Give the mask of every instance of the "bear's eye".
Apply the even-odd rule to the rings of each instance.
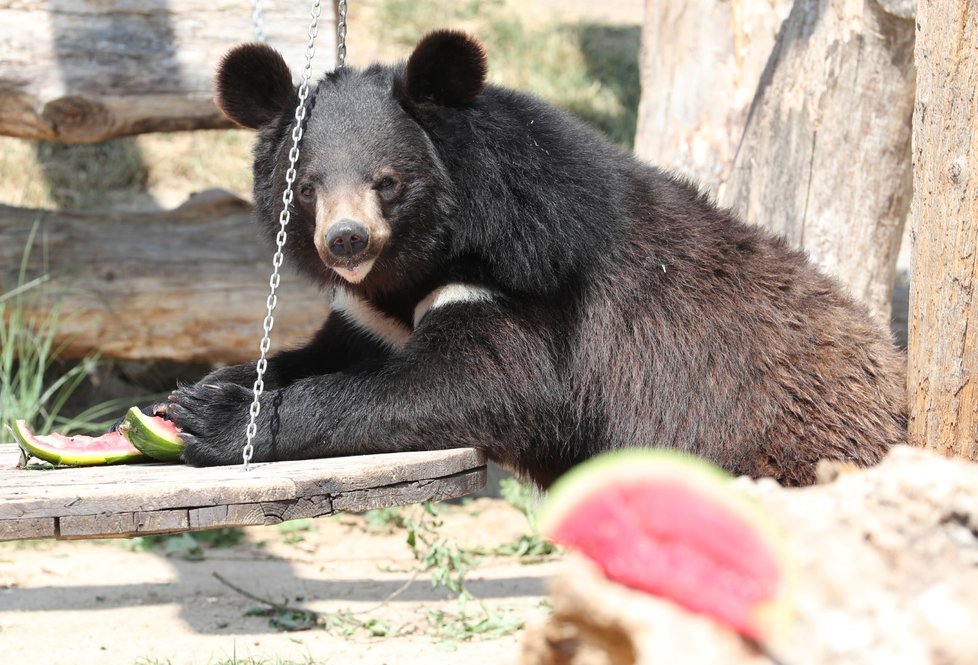
[[[375,183],[375,188],[379,191],[389,191],[393,189],[397,186],[398,182],[393,176],[388,175],[383,177]]]
[[[310,203],[315,199],[316,193],[315,187],[312,184],[307,183],[300,185],[298,190],[299,196],[302,201],[306,203]]]

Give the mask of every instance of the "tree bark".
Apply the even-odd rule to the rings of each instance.
[[[98,350],[105,356],[133,359],[167,359],[189,362],[243,362],[256,359],[271,269],[271,250],[260,240],[249,204],[229,195],[205,197],[165,213],[75,213],[39,211],[0,206],[0,293],[10,292],[17,284],[19,266],[33,226],[38,225],[34,246],[27,264],[27,281],[47,273],[51,279],[25,299],[28,314],[35,313],[42,319],[53,305],[61,308],[56,345],[65,344],[64,357],[79,357]],[[275,317],[273,348],[285,348],[311,336],[326,317],[329,299],[298,277],[286,273],[282,281]]]
[[[791,245],[805,249],[819,266],[840,279],[856,299],[862,301],[881,322],[888,321],[896,260],[912,194],[911,121],[915,86],[913,0],[796,0],[760,81],[723,201],[747,220],[786,237]]]
[[[0,134],[70,143],[90,143],[131,134],[231,126],[213,104],[212,79],[221,57],[233,45],[253,39],[250,4],[236,0],[39,0],[11,0],[0,9]],[[301,69],[307,40],[308,2],[265,2],[266,30],[269,44],[281,51],[296,73]],[[315,68],[317,73],[333,68],[335,47],[332,4],[324,2]]]
[[[914,199],[911,231],[912,253],[909,346],[910,440],[942,453],[978,460],[978,298],[975,293],[978,275],[978,109],[978,8],[972,0],[920,0],[917,21],[918,31],[915,55],[919,74],[913,131]]]
[[[671,169],[690,177],[705,191],[715,196],[728,176],[758,80],[773,46],[777,32],[790,7],[790,0],[646,0],[646,13],[642,34],[641,74],[642,90],[635,147],[637,155],[656,165]]]

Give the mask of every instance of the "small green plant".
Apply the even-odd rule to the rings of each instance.
[[[279,533],[283,535],[283,542],[287,544],[295,544],[301,542],[305,539],[304,533],[314,529],[314,521],[310,518],[303,518],[285,522],[278,524],[276,528]]]
[[[251,608],[245,612],[245,616],[267,617],[270,627],[289,632],[307,630],[321,625],[321,617],[317,612],[300,608],[282,607],[268,607],[266,608]]]
[[[534,525],[538,500],[534,490],[530,485],[511,477],[501,478],[499,485],[501,495],[504,501],[524,514],[530,523]]]
[[[406,541],[422,570],[431,573],[432,588],[444,588],[457,595],[471,596],[464,587],[464,579],[467,572],[477,564],[477,558],[469,551],[452,542],[440,533],[443,522],[439,517],[437,505],[430,501],[420,504],[420,509],[404,516],[404,522],[407,533]]]
[[[496,556],[513,557],[520,559],[522,563],[536,563],[544,561],[560,552],[559,548],[551,542],[541,538],[535,534],[523,534],[514,540],[497,546],[489,550],[489,553]]]
[[[240,543],[244,539],[245,535],[244,529],[236,527],[223,527],[225,528],[212,529],[201,531],[191,532],[189,535],[199,542],[213,548],[225,548],[232,547]]]
[[[510,611],[502,612],[494,610],[473,595],[465,586],[465,576],[480,563],[483,554],[495,552],[460,546],[439,533],[443,523],[439,516],[437,505],[428,501],[420,506],[421,510],[410,513],[405,517],[405,526],[408,532],[407,543],[422,569],[431,573],[431,583],[434,588],[445,588],[456,596],[456,612],[433,610],[427,614],[427,622],[443,648],[451,648],[454,643],[479,637],[494,639],[514,632],[522,628],[524,622]]]
[[[472,609],[472,603],[462,602],[460,598],[458,611],[454,612],[447,612],[439,610],[430,610],[427,615],[428,625],[444,647],[456,642],[471,640],[476,637],[487,639],[496,639],[513,633],[522,628],[525,622],[514,614],[512,610],[496,611],[481,601],[474,603],[476,609]]]
[[[529,485],[514,478],[502,478],[500,482],[500,491],[504,500],[522,513],[526,518],[533,532],[521,535],[513,541],[501,544],[484,552],[497,556],[517,557],[525,563],[535,563],[545,560],[561,551],[552,543],[539,537],[536,526],[538,502],[538,497],[534,489]]]
[[[396,506],[389,507],[367,511],[364,515],[366,519],[366,529],[368,533],[383,533],[387,534],[394,533],[396,530],[405,528],[405,512],[403,507]]]
[[[174,534],[143,536],[120,540],[110,539],[105,542],[129,551],[152,551],[157,548],[167,557],[193,561],[203,561],[206,557],[205,547],[214,549],[232,547],[240,542],[246,536],[243,528],[227,527],[218,529]]]
[[[348,610],[324,614],[321,618],[324,628],[329,632],[338,634],[344,637],[349,637],[361,631],[372,637],[388,637],[396,633],[388,621],[382,619],[372,618],[364,620],[359,619],[356,615]]]
[[[203,561],[205,557],[204,551],[199,541],[188,533],[181,533],[170,536],[165,536],[162,542],[162,549],[165,557],[181,559],[188,561]]]

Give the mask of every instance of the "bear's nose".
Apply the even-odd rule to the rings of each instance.
[[[339,257],[350,258],[360,253],[367,247],[369,240],[369,233],[367,229],[352,219],[342,219],[328,230],[326,237],[326,243],[331,253]]]

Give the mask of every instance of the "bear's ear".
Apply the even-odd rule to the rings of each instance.
[[[482,45],[473,38],[461,32],[448,30],[431,32],[421,40],[407,62],[404,78],[404,89],[409,99],[415,102],[431,102],[445,106],[466,106],[479,96],[486,86],[487,60]]]
[[[292,104],[295,90],[290,71],[281,54],[265,44],[252,43],[238,46],[226,54],[219,67],[215,84],[217,105],[228,118],[240,126],[251,129],[258,129],[276,118]]]

